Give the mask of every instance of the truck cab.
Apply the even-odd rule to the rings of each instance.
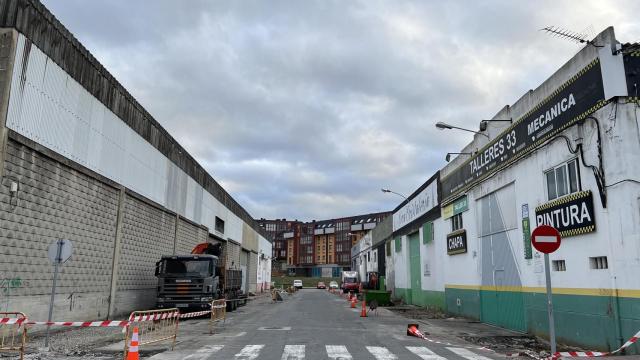
[[[342,271],[342,281],[341,288],[344,293],[352,292],[356,293],[359,292],[360,285],[358,273],[357,271]]]
[[[164,256],[156,264],[155,274],[158,279],[157,298],[156,304],[157,308],[177,308],[183,311],[191,311],[209,309],[212,300],[220,298],[219,276],[217,272],[218,266],[218,257],[214,255],[197,255]]]

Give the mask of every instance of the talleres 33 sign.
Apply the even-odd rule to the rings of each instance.
[[[442,196],[444,202],[494,172],[504,167],[535,148],[554,135],[605,105],[603,85],[600,64],[596,59],[571,79],[558,88],[552,95],[542,101],[517,121],[508,129],[473,156],[465,163],[441,180]]]

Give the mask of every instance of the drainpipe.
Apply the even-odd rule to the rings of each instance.
[[[624,340],[622,337],[622,328],[619,307],[619,293],[617,283],[616,269],[615,264],[614,257],[612,240],[610,215],[608,209],[604,208],[603,212],[606,216],[607,220],[608,230],[609,255],[612,261],[608,261],[608,264],[610,264],[609,271],[611,279],[611,284],[612,292],[610,295],[612,303],[612,307],[615,330],[615,336],[617,340],[617,348],[623,344]]]

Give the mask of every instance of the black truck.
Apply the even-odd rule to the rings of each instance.
[[[155,274],[158,279],[156,308],[177,308],[182,312],[209,310],[212,301],[218,299],[227,299],[227,311],[233,311],[241,304],[246,303],[246,296],[242,292],[242,271],[238,269],[227,269],[220,260],[223,244],[213,244],[207,243],[196,246],[190,255],[171,255],[163,256],[156,264]]]

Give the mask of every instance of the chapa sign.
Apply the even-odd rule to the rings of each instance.
[[[593,204],[593,197],[591,191],[583,191],[574,193],[536,207],[536,222],[538,226],[543,225],[548,225],[558,229],[562,237],[573,236],[595,231],[596,228]]]
[[[447,235],[447,254],[450,255],[465,253],[467,252],[467,243],[466,230],[462,229],[454,232]]]

